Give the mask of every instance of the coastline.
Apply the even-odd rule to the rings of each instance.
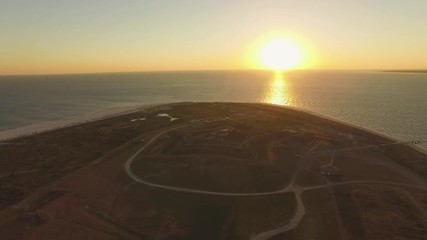
[[[11,140],[16,138],[28,136],[36,134],[50,131],[67,127],[75,126],[81,124],[110,118],[127,114],[139,111],[151,107],[156,106],[161,104],[143,104],[137,105],[115,107],[103,109],[71,118],[64,119],[52,121],[47,121],[39,123],[32,124],[24,126],[0,131],[0,141],[4,141]]]
[[[2,151],[1,179],[6,179],[8,184],[0,208],[2,226],[14,219],[29,215],[39,217],[49,226],[55,226],[56,221],[41,214],[52,209],[58,213],[81,208],[82,219],[86,219],[88,207],[102,214],[112,213],[102,207],[112,205],[118,197],[125,197],[124,206],[129,206],[136,211],[150,209],[157,204],[157,196],[173,197],[176,192],[197,194],[207,198],[212,195],[219,196],[254,196],[255,203],[246,205],[249,212],[258,202],[260,211],[273,199],[278,208],[286,207],[286,214],[275,222],[265,218],[267,228],[257,229],[250,238],[256,239],[276,235],[304,224],[303,218],[316,216],[310,210],[313,205],[301,198],[304,191],[332,187],[321,175],[320,168],[329,155],[338,152],[337,165],[342,176],[333,185],[338,187],[345,184],[357,186],[361,184],[373,187],[378,184],[417,190],[427,189],[423,177],[427,176],[427,156],[406,144],[395,144],[386,136],[340,121],[307,111],[289,107],[254,103],[183,102],[175,103],[137,106],[108,109],[92,113],[92,121],[82,124],[17,139],[4,144]],[[257,159],[258,153],[269,153],[272,143],[281,143],[272,147],[283,147],[284,152],[270,156],[264,161]],[[381,151],[346,151],[353,148],[362,149],[390,143],[395,146]],[[127,200],[140,198],[152,198],[145,202],[148,207],[141,209],[127,204]],[[127,189],[135,183],[141,185],[130,195],[123,195],[123,189]],[[169,114],[179,117],[180,121],[172,121],[161,117]],[[173,141],[177,147],[170,150],[170,155],[162,155]],[[95,121],[94,116],[104,115],[104,120]],[[283,129],[293,129],[296,133],[285,133]],[[270,165],[279,157],[278,163],[287,165]],[[328,148],[316,149],[323,142]],[[351,142],[350,134],[354,134],[356,142]],[[194,204],[186,205],[191,212]],[[246,150],[261,146],[253,152]],[[292,204],[295,194],[297,206]],[[214,204],[222,197],[214,197]],[[315,149],[324,153],[317,156]],[[242,198],[242,204],[247,204],[246,198]],[[100,199],[107,191],[108,197]],[[132,120],[144,118],[142,122]],[[230,163],[230,159],[241,159]],[[235,204],[226,200],[224,204]],[[138,161],[141,157],[148,161]]]
[[[340,120],[336,118],[324,115],[308,110],[294,107],[290,106],[285,106],[268,103],[261,103],[259,104],[270,106],[281,107],[279,108],[290,109],[302,112],[318,117],[341,124],[346,126],[355,128],[361,131],[363,131],[386,139],[391,141],[404,143],[404,141],[397,139],[383,133],[358,125],[354,123],[343,121],[345,120]],[[420,147],[417,145],[407,145],[410,147],[422,153],[427,155],[427,149]]]
[[[48,121],[0,131],[0,142],[41,133],[63,128],[110,118],[141,111],[150,107],[169,105],[174,103],[159,103],[157,104],[140,104],[136,105],[115,107],[103,109],[71,118],[64,119],[53,121]],[[315,116],[347,126],[376,135],[391,141],[404,143],[403,141],[392,137],[383,133],[349,122],[304,109],[289,106],[285,106],[268,103],[255,103],[263,105],[271,106],[303,112]],[[424,148],[417,145],[407,145],[412,148],[427,155],[427,149]],[[178,104],[181,102],[178,102],[174,104]]]
[[[324,118],[331,121],[337,122],[341,124],[355,128],[372,134],[375,135],[382,137],[391,141],[400,142],[405,143],[405,141],[394,138],[390,136],[374,130],[369,129],[365,127],[349,122],[348,122],[331,117],[319,114],[314,112],[299,109],[301,111],[320,117]],[[410,147],[417,151],[427,155],[427,149],[423,148],[418,145],[410,144],[412,145],[406,145]]]
[[[322,118],[348,126],[353,127],[359,130],[371,133],[372,134],[380,136],[387,139],[391,141],[401,141],[399,140],[379,132],[360,126],[356,124],[337,119],[333,117],[328,116],[308,110],[294,107],[290,106],[285,106],[267,103],[261,103],[261,104],[269,106],[273,106],[282,108],[287,109],[289,109],[302,112],[318,117]]]
[[[351,127],[355,128],[362,131],[367,132],[371,134],[376,135],[389,140],[391,141],[400,142],[403,144],[407,144],[407,146],[408,146],[422,153],[427,155],[427,149],[423,148],[418,145],[413,144],[409,144],[405,141],[397,139],[388,135],[382,133],[375,130],[372,130],[362,126],[349,122],[348,122],[331,117],[315,113],[315,112],[308,111],[304,110],[299,110],[309,114],[324,118],[328,120],[332,121]]]

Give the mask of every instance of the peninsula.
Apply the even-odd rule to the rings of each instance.
[[[0,142],[0,235],[2,239],[235,239],[330,239],[425,239],[427,230],[427,155],[407,142],[401,142],[352,126],[298,110],[270,105],[250,103],[176,103],[152,106],[133,112]]]

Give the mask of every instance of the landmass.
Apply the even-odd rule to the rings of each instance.
[[[323,239],[427,239],[427,157],[425,153],[412,147],[410,142],[400,142],[359,128],[294,109],[255,103],[177,103],[149,107],[135,112],[0,142],[0,239],[237,239],[293,239],[298,240]]]
[[[401,73],[427,73],[427,70],[385,70],[382,72]]]

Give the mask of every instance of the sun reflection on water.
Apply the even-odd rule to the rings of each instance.
[[[288,106],[290,103],[290,96],[288,87],[286,83],[286,81],[283,75],[284,74],[280,72],[276,72],[273,79],[272,79],[270,87],[267,89],[264,95],[263,102],[272,104]]]

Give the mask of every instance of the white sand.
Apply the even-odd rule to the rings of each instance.
[[[134,106],[128,106],[109,108],[72,118],[59,120],[55,121],[50,121],[34,124],[7,130],[0,131],[0,141],[11,139],[22,136],[30,135],[38,133],[71,126],[79,124],[108,118],[139,111],[146,108],[154,106],[155,105],[138,105]]]
[[[165,117],[170,118],[170,121],[174,121],[179,119],[180,118],[175,118],[166,113],[160,113],[156,115],[158,116],[156,117]]]
[[[146,118],[136,118],[138,119],[134,119],[130,120],[131,122],[142,121],[146,120]]]

